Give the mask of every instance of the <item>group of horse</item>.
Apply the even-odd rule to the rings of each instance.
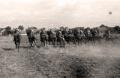
[[[36,45],[36,41],[38,40],[36,37],[36,35],[39,35],[39,39],[41,46],[51,45],[56,46],[65,47],[66,44],[72,44],[79,45],[83,43],[85,43],[85,44],[89,42],[95,43],[96,41],[100,41],[102,39],[109,40],[110,38],[110,31],[108,30],[103,31],[105,32],[100,32],[99,29],[95,28],[69,28],[65,27],[67,28],[62,27],[64,28],[54,29],[50,29],[46,30],[45,28],[42,28],[38,31],[37,32],[31,29],[30,28],[26,29],[26,32],[30,46],[30,47],[34,47],[32,46]],[[17,49],[18,48],[19,48],[20,43],[21,39],[19,30],[16,29],[14,33],[14,41]]]
[[[96,41],[100,41],[101,39],[110,40],[110,34],[111,34],[109,30],[105,30],[104,32],[100,32],[99,29],[95,28],[73,28],[69,29],[71,28],[67,28],[53,29],[45,30],[45,28],[43,28],[42,30],[41,28],[39,35],[40,33],[40,38],[41,44],[42,42],[44,46],[48,44],[52,44],[54,46],[59,45],[61,47],[65,47],[65,44],[73,44],[78,45],[84,43],[90,42],[95,43]]]

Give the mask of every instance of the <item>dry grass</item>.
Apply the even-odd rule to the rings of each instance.
[[[31,52],[28,54],[32,54],[31,57],[34,56],[32,59],[29,60],[33,61],[31,63],[35,68],[36,70],[41,72],[49,78],[119,78],[120,70],[118,68],[119,68],[119,62],[118,60],[120,60],[119,57],[120,53],[119,52],[119,46],[115,44],[108,43],[103,45],[98,45],[98,44],[95,46],[88,44],[90,45],[84,45],[75,47],[68,46],[68,47],[64,49],[56,48],[46,48],[36,49],[32,51],[28,51]],[[35,54],[38,53],[37,55]]]
[[[119,48],[120,44],[119,40],[118,40],[114,42],[106,42],[98,43],[94,44],[94,45],[90,43],[77,46],[73,45],[67,45],[66,48],[61,48],[57,47],[55,48],[51,46],[38,48],[35,47],[30,49],[26,48],[21,48],[19,54],[15,48],[14,50],[14,45],[12,41],[12,38],[10,37],[1,37],[0,40],[1,43],[0,48],[0,67],[1,71],[0,74],[0,78],[119,78],[120,76],[120,62],[119,64],[120,58],[120,53]],[[22,44],[20,45],[26,46],[26,43]]]

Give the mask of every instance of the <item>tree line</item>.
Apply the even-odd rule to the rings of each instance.
[[[10,27],[12,26],[7,26],[4,28],[0,28],[0,31],[1,35],[5,36],[12,35],[14,31],[16,28],[15,28]],[[120,33],[120,26],[116,26],[110,27],[103,24],[102,24],[98,27],[105,26],[109,28],[111,28],[118,33]],[[18,29],[21,31],[23,31],[25,29],[23,25],[19,25],[17,28]],[[36,27],[33,26],[28,28],[33,29],[39,30],[37,27]],[[64,26],[59,27],[62,28],[64,28]],[[73,27],[76,28],[80,28],[78,27]],[[44,27],[43,26],[43,28],[44,28]],[[69,28],[69,27],[68,26],[68,28]],[[94,26],[94,28],[95,28],[95,27]]]

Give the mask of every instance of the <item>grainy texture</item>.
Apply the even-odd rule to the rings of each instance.
[[[12,37],[0,37],[0,78],[120,78],[120,62],[119,64],[120,58],[120,53],[119,48],[120,44],[119,40],[114,42],[104,42],[104,40],[101,44],[97,43],[93,45],[94,44],[90,44],[90,43],[77,46],[71,45],[67,45],[66,48],[55,48],[50,46],[38,48],[34,47],[30,49],[26,47],[27,48],[20,48],[20,52],[16,52],[18,51],[14,48],[14,45],[12,41]],[[22,44],[20,45],[25,46],[27,45],[22,43]]]

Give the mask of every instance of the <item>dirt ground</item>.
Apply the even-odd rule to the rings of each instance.
[[[112,42],[107,42],[103,41],[102,43],[90,44],[91,43],[79,45],[79,46],[72,45],[68,46],[67,44],[66,48],[61,48],[57,47],[55,48],[51,46],[44,47],[38,48],[37,47],[29,48],[24,47],[20,48],[20,52],[18,52],[15,48],[14,44],[12,40],[12,37],[0,37],[0,78],[120,78],[120,44],[119,40]],[[22,45],[28,45],[27,43],[21,44]]]

